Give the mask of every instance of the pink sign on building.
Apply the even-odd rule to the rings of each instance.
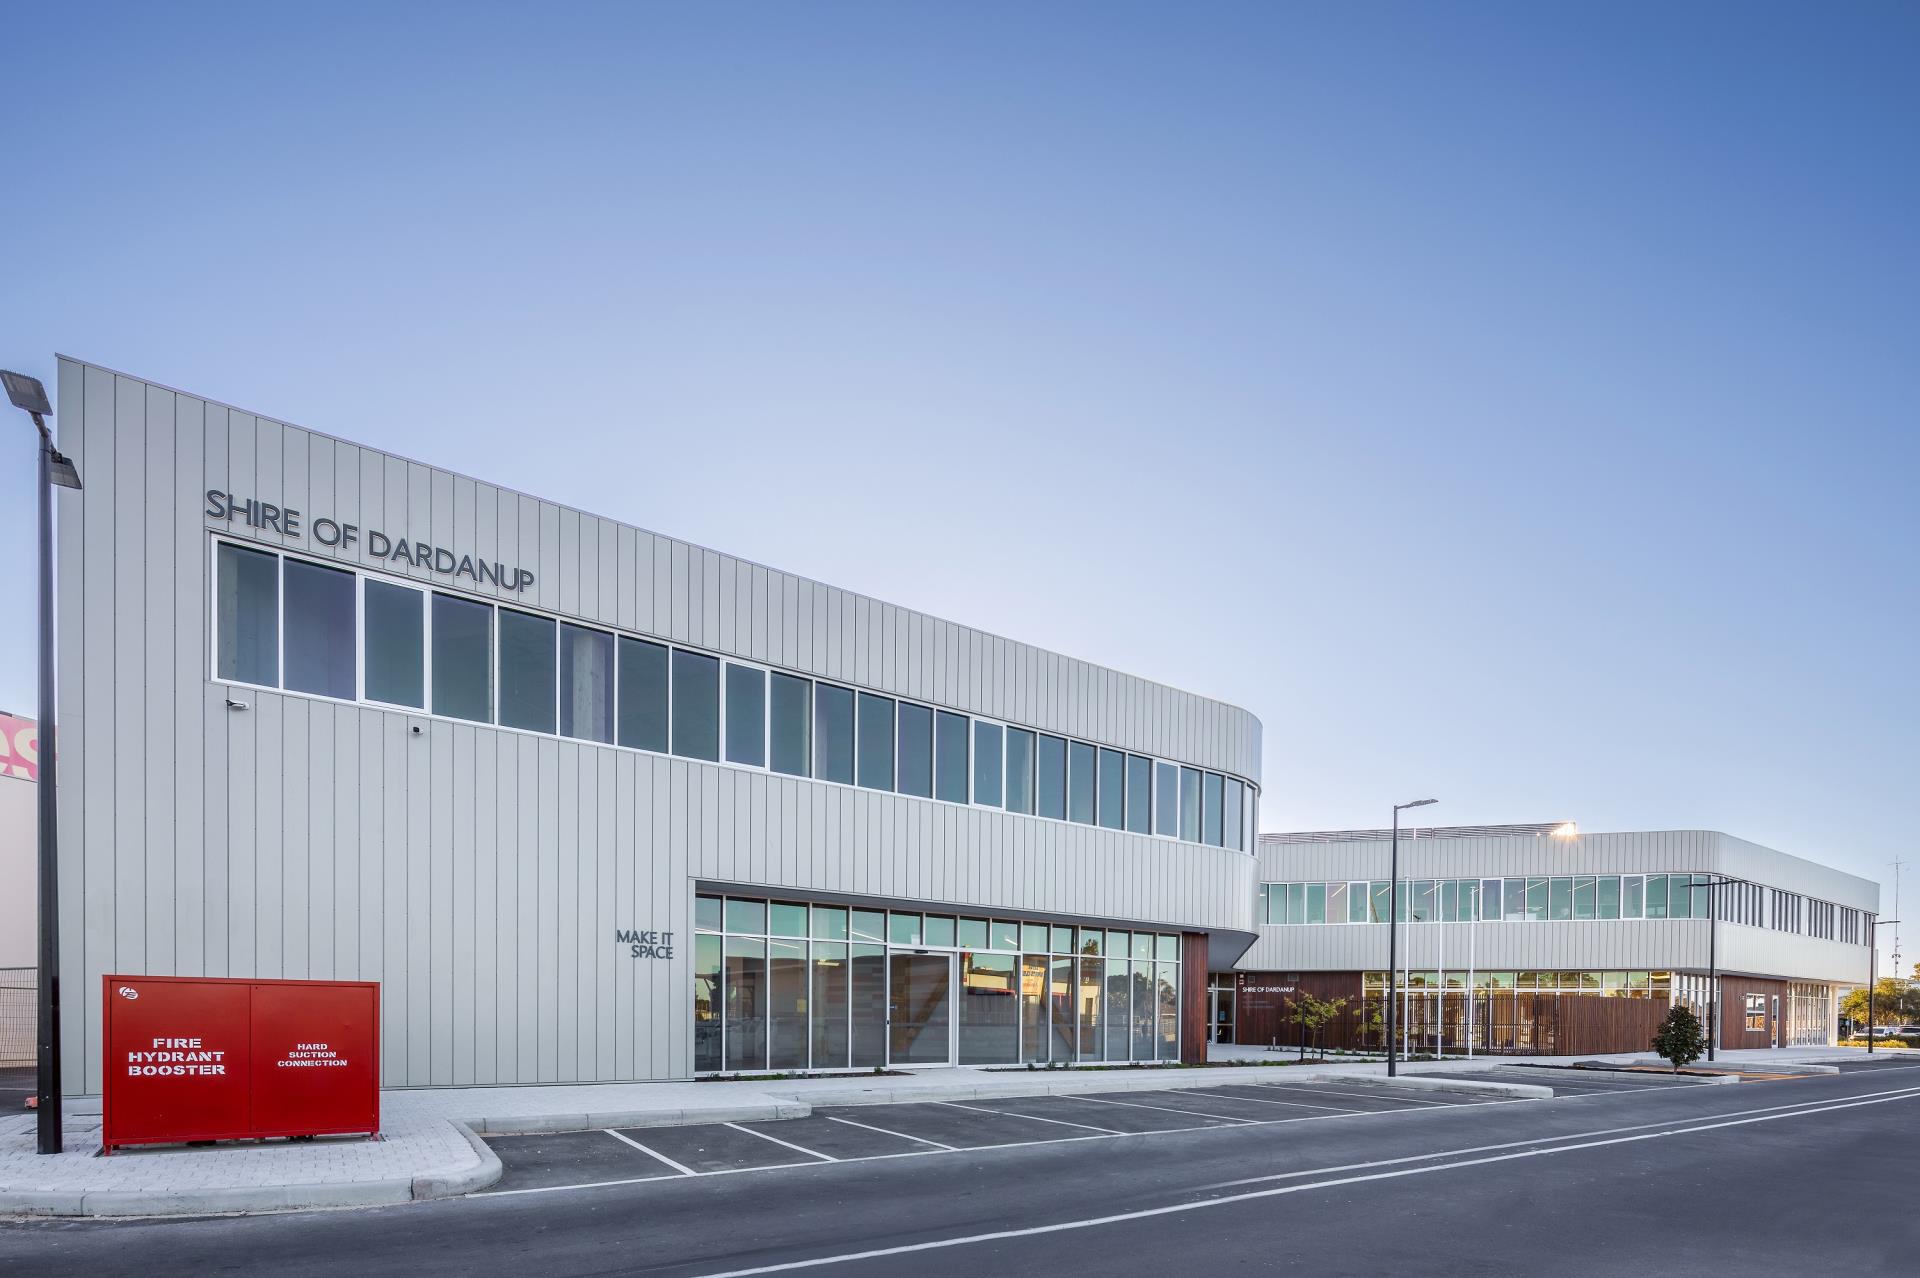
[[[0,713],[0,776],[14,777],[34,781],[38,780],[38,743],[37,724],[35,720]]]

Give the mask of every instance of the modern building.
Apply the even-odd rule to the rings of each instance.
[[[1206,973],[1230,965],[1252,940],[1261,725],[1245,710],[65,357],[58,376],[58,438],[86,486],[59,494],[60,895],[66,1089],[99,1090],[102,973],[379,980],[387,1085],[522,1084],[907,1064],[1193,1059],[1205,1051]]]
[[[38,928],[37,923],[37,794],[38,758],[37,725],[33,720],[0,712],[0,1069],[31,1065],[35,1056],[37,1017]]]
[[[1719,1045],[1728,1048],[1823,1044],[1833,1039],[1838,992],[1866,983],[1878,884],[1711,830],[1580,834],[1571,823],[1402,830],[1399,849],[1399,979],[1404,1045],[1414,1051],[1579,1054],[1644,1050],[1671,1004],[1684,1000],[1708,1021],[1710,971],[1719,971]],[[1287,1004],[1304,993],[1347,1002],[1321,1036],[1328,1047],[1380,1046],[1389,957],[1389,830],[1266,834],[1259,837],[1258,941],[1233,969],[1209,980],[1210,1030],[1216,1041],[1284,1045],[1299,1041]]]
[[[0,970],[31,969],[37,967],[37,812],[38,740],[36,721],[0,712]]]

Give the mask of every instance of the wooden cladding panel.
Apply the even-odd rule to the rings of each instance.
[[[1473,1004],[1476,1051],[1518,1055],[1589,1055],[1650,1050],[1653,1035],[1669,1004],[1661,999],[1636,999],[1601,995],[1518,992],[1509,999],[1491,998],[1483,992]],[[1299,1048],[1302,1029],[1291,1021],[1289,1002],[1303,994],[1323,999],[1346,998],[1348,1004],[1320,1032],[1320,1046],[1329,1049],[1380,1048],[1380,1037],[1362,1032],[1369,1011],[1362,999],[1362,978],[1359,972],[1235,972],[1235,1037],[1243,1045]],[[1413,1052],[1430,1051],[1437,1045],[1450,1054],[1466,1051],[1466,1006],[1463,991],[1448,992],[1445,1018],[1437,1016],[1432,992],[1414,992],[1407,1040]]]
[[[1208,1052],[1208,967],[1209,939],[1206,933],[1182,933],[1180,1011],[1180,1060],[1186,1064],[1205,1064]]]
[[[1776,1024],[1785,1020],[1789,995],[1789,982],[1781,980],[1723,974],[1720,982],[1719,1048],[1726,1049],[1770,1047],[1774,1045],[1777,1029],[1780,1041],[1785,1042],[1785,1024]],[[1757,994],[1762,1000],[1763,1014],[1757,1029],[1746,1028],[1746,997]]]

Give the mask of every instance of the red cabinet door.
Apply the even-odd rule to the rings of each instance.
[[[253,1135],[260,1136],[371,1132],[378,1131],[377,1043],[378,987],[364,983],[256,983],[252,988],[252,1027]]]
[[[106,979],[104,995],[108,1005],[103,1098],[103,1143],[112,1148],[115,1144],[243,1137],[252,1133],[248,1074],[250,986],[242,981],[203,981],[114,976]]]

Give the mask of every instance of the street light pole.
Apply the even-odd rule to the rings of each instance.
[[[0,371],[10,402],[31,416],[40,437],[39,476],[39,672],[37,812],[38,816],[38,918],[37,1149],[40,1154],[59,1154],[63,1148],[60,1082],[60,1024],[56,810],[57,747],[55,730],[53,548],[53,490],[56,485],[78,489],[81,485],[74,464],[56,449],[44,418],[53,411],[39,380],[11,371]]]
[[[1870,974],[1867,1005],[1867,1053],[1873,1055],[1874,1049],[1875,989],[1877,982],[1877,927],[1899,923],[1898,919],[1876,920],[1869,924]]]
[[[1720,996],[1718,987],[1717,964],[1717,903],[1714,889],[1725,884],[1746,881],[1728,876],[1709,877],[1704,883],[1689,883],[1689,912],[1691,912],[1694,891],[1701,886],[1708,888],[1709,928],[1709,948],[1708,1029],[1707,1058],[1710,1063],[1716,1061]]]
[[[1708,1060],[1711,1065],[1717,1058],[1718,1020],[1721,1001],[1717,981],[1717,913],[1714,884],[1711,880],[1708,886],[1709,924],[1709,1023]]]
[[[1395,1037],[1397,1028],[1398,916],[1398,825],[1400,812],[1406,809],[1437,803],[1436,799],[1424,799],[1394,805],[1390,846],[1389,945],[1389,966],[1385,991],[1387,1010],[1385,1029],[1387,1053],[1387,1072],[1390,1077],[1397,1076],[1397,1055]]]

